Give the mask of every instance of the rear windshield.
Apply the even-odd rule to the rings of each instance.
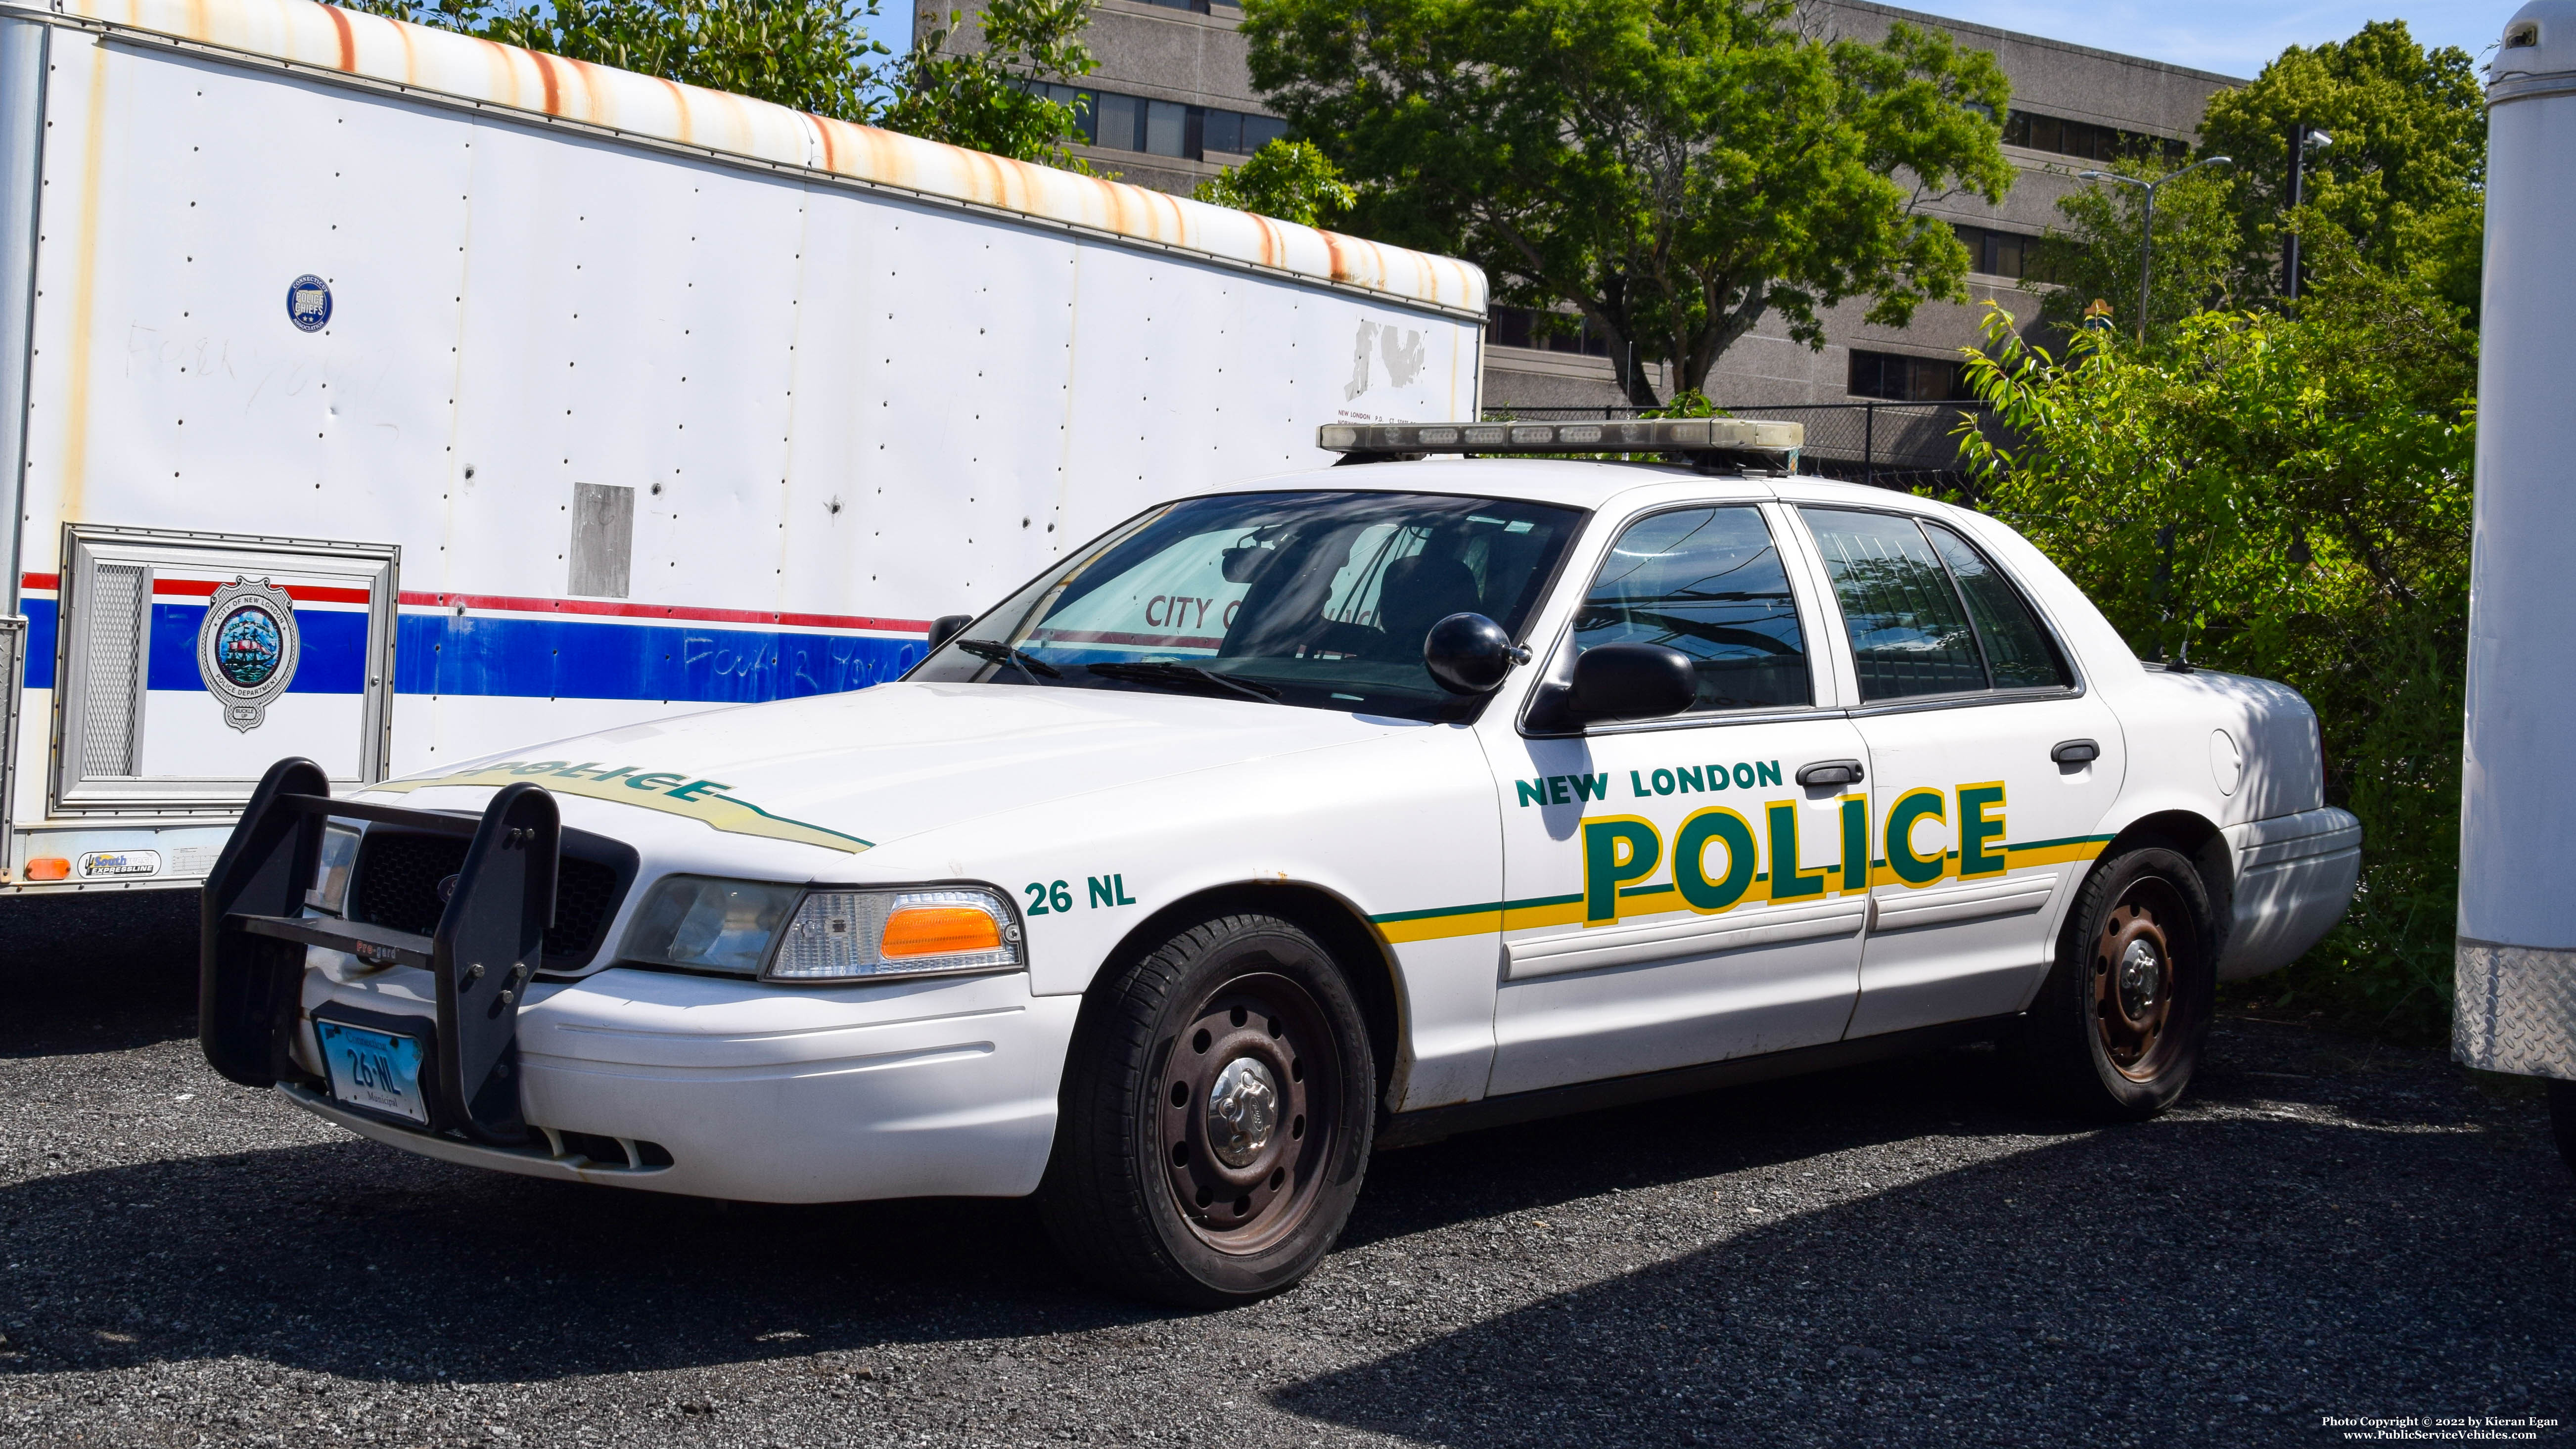
[[[1068,557],[924,661],[910,679],[1178,692],[1429,721],[1465,719],[1479,701],[1444,692],[1422,664],[1423,637],[1436,621],[1459,612],[1487,614],[1517,640],[1584,513],[1546,504],[1441,495],[1319,491],[1221,496],[1188,500],[1149,511]]]

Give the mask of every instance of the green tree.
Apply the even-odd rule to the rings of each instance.
[[[1357,194],[1325,154],[1309,142],[1273,139],[1242,163],[1200,183],[1192,195],[1199,201],[1251,211],[1307,226],[1330,226],[1356,203]]]
[[[947,44],[963,16],[950,11],[949,26],[923,32],[889,77],[897,97],[879,123],[890,129],[1000,155],[1091,173],[1090,166],[1066,150],[1065,141],[1081,133],[1083,118],[1075,105],[1049,98],[1030,82],[1070,80],[1089,73],[1097,63],[1082,38],[1089,22],[1090,0],[988,0],[975,18],[980,46],[952,53]]]
[[[2061,197],[2056,206],[2066,222],[2065,229],[2051,228],[2040,244],[2038,277],[2058,285],[2042,297],[2042,317],[2061,327],[2077,326],[2095,301],[2106,303],[2112,324],[2126,332],[2136,328],[2145,206],[2141,188],[2114,182],[2099,182]],[[2157,191],[2150,268],[2151,293],[2147,330],[2150,337],[2166,337],[2185,318],[2225,302],[2237,274],[2239,251],[2231,179],[2217,166],[2178,177]],[[2102,168],[2153,182],[2174,169],[2160,157],[2129,157]]]
[[[1390,241],[1462,254],[1486,268],[1498,300],[1542,307],[1569,300],[1609,339],[1612,356],[1672,364],[1675,390],[1700,391],[1720,355],[1770,313],[1809,346],[1822,346],[1824,311],[1865,296],[1871,322],[1901,326],[1926,298],[1963,298],[1968,258],[1949,227],[1917,209],[1925,198],[1959,192],[1996,200],[2011,182],[1996,123],[2009,91],[1991,54],[1958,49],[1946,35],[1895,24],[1882,44],[1817,40],[1799,30],[1797,0],[1248,0],[1245,25],[1255,86],[1357,185],[1354,230]],[[1624,369],[1632,402],[1658,402],[1645,367]]]
[[[357,8],[518,46],[767,100],[813,114],[893,129],[1016,158],[1087,170],[1063,145],[1082,128],[1078,110],[1034,89],[1031,82],[1076,78],[1095,64],[1081,37],[1089,18],[1089,0],[990,0],[977,17],[980,46],[960,54],[947,51],[951,28],[929,29],[900,57],[866,36],[878,0],[555,0],[545,5],[509,0],[355,0]]]
[[[2394,278],[2365,263],[2356,243],[2331,234],[2315,252],[2315,289],[2296,314],[2209,312],[2181,320],[2164,344],[2139,350],[2119,331],[2082,331],[2057,358],[2014,334],[2009,316],[1990,317],[1991,355],[1969,358],[1972,387],[2003,414],[2004,430],[1962,436],[1985,505],[2019,526],[2094,599],[2142,657],[2171,656],[2290,683],[2316,706],[2329,763],[2328,798],[2357,812],[2366,826],[2365,873],[2354,911],[2288,978],[2288,986],[2423,1039],[2446,1030],[2455,904],[2461,718],[2477,348],[2465,316],[2425,280]]]
[[[2331,228],[2353,243],[2365,263],[2395,274],[2421,273],[2454,306],[2476,306],[2480,260],[2486,128],[2482,95],[2470,55],[2454,46],[2427,50],[2414,41],[2403,21],[2370,22],[2347,41],[2287,49],[2247,86],[2214,94],[2200,130],[2204,152],[2231,154],[2238,163],[2233,185],[2239,248],[2237,292],[2248,298],[2276,293],[2288,179],[2290,133],[2299,123],[2326,130],[2332,143],[2308,153],[2302,245],[2313,253],[2320,229]]]
[[[355,8],[571,58],[762,99],[818,115],[865,123],[874,120],[883,105],[878,69],[889,50],[866,36],[868,22],[877,14],[876,0],[554,0],[550,5],[497,3],[493,0],[356,0]]]

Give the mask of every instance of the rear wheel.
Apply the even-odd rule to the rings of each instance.
[[[2161,845],[2126,850],[2098,866],[2077,895],[2054,968],[2026,1024],[2028,1050],[2042,1094],[2052,1105],[2097,1119],[2144,1120],[2172,1106],[2188,1085],[2208,1030],[2215,985],[2214,934],[2206,891],[2188,859]]]
[[[1055,1149],[1040,1197],[1050,1235],[1075,1267],[1115,1290],[1187,1306],[1220,1308],[1291,1286],[1321,1259],[1345,1224],[1360,1185],[1373,1125],[1375,1069],[1358,1003],[1337,965],[1313,938],[1288,920],[1232,914],[1190,926],[1094,987],[1072,1046]]]

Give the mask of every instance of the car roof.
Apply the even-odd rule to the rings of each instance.
[[[1473,495],[1570,506],[1595,511],[1625,512],[1630,507],[1689,497],[1783,499],[1940,514],[1957,511],[1949,504],[1873,486],[1807,475],[1763,476],[1700,473],[1684,465],[1639,461],[1592,461],[1518,457],[1454,457],[1337,466],[1249,480],[1211,493],[1305,490],[1413,492]]]

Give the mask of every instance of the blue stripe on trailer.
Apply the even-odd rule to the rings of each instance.
[[[407,694],[745,703],[853,690],[897,677],[923,653],[920,639],[564,620],[556,618],[406,613],[398,618],[395,690]],[[297,611],[305,651],[290,692],[355,693],[364,678],[365,613]],[[155,605],[148,683],[151,689],[202,689],[193,654],[204,606]],[[29,625],[24,682],[29,689],[54,687],[58,616],[55,599],[26,598],[21,607]]]
[[[897,677],[922,655],[922,640],[842,635],[594,622],[532,617],[404,614],[397,635],[396,690],[412,694],[747,703],[859,689]]]
[[[368,615],[361,611],[295,610],[300,645],[295,673],[287,687],[287,693],[361,694],[364,689]],[[198,639],[208,606],[154,603],[152,612],[146,687],[153,690],[196,690],[204,687],[197,660]]]

